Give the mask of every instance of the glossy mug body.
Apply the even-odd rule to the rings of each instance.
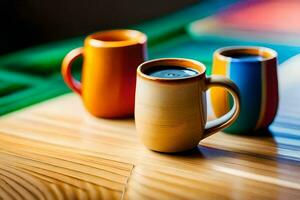
[[[237,117],[239,113],[239,93],[235,84],[228,79],[223,77],[211,77],[207,78],[205,75],[205,66],[201,63],[190,59],[170,58],[158,59],[145,62],[138,67],[137,74],[137,79],[135,113],[135,120],[137,132],[141,140],[149,149],[161,152],[177,152],[191,149],[197,146],[200,140],[230,125]],[[219,86],[227,88],[233,96],[235,101],[234,108],[222,117],[214,121],[206,122],[207,115],[206,94],[206,90],[212,86]],[[160,78],[147,75],[145,71],[150,68],[157,66],[178,66],[191,68],[199,73],[194,76],[182,78]]]
[[[135,88],[136,82],[136,70],[139,64],[145,61],[147,57],[146,42],[147,40],[146,35],[138,31],[132,30],[110,30],[96,33],[89,36],[85,39],[83,48],[78,48],[71,51],[64,59],[62,66],[62,75],[67,85],[74,91],[80,95],[87,110],[94,116],[108,118],[114,118],[132,116],[134,111]],[[82,79],[82,83],[80,83],[71,76],[71,70],[72,62],[79,56],[83,56]]]
[[[214,53],[212,74],[225,76],[235,82],[239,88],[241,93],[241,112],[237,120],[229,127],[224,130],[227,132],[248,134],[257,130],[267,128],[272,122],[276,114],[278,105],[278,90],[277,67],[277,53],[272,49],[261,47],[248,47],[239,46],[235,47],[228,47],[219,49]],[[212,105],[216,116],[220,116],[227,112],[233,104],[232,100],[226,91],[221,88],[212,88],[211,95]],[[234,58],[238,54],[244,54],[261,56],[263,59],[246,59]]]

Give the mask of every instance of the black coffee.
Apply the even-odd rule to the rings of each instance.
[[[194,76],[200,73],[190,68],[188,68],[177,66],[155,66],[146,70],[144,73],[150,76],[162,78],[181,78]]]
[[[265,58],[263,56],[259,55],[248,54],[242,53],[235,53],[237,54],[233,54],[228,57],[231,57],[237,59],[251,61],[261,61]]]

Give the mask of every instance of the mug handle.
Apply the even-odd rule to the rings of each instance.
[[[65,82],[68,86],[72,90],[80,95],[82,94],[81,85],[81,83],[75,79],[72,75],[71,70],[72,65],[75,60],[76,59],[83,54],[83,48],[81,47],[74,49],[67,54],[63,60],[62,65],[61,71],[63,78]]]
[[[217,119],[210,121],[206,123],[204,132],[203,137],[204,138],[205,138],[223,129],[228,127],[235,121],[238,116],[240,112],[240,93],[238,88],[234,82],[227,78],[223,76],[222,76],[215,75],[210,77],[206,78],[206,90],[210,88],[211,87],[223,87],[227,89],[232,96],[234,100],[234,102],[233,106],[230,111],[221,117]]]

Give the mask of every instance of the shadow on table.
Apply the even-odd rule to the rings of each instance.
[[[217,139],[212,138],[208,140],[210,142],[200,143],[197,147],[187,151],[177,153],[167,154],[165,155],[175,156],[179,158],[183,157],[186,159],[215,159],[219,157],[233,157],[239,154],[248,155],[246,156],[262,157],[271,156],[275,159],[277,152],[277,144],[274,137],[272,132],[267,129],[263,129],[265,130],[261,130],[247,134],[241,135],[222,133],[222,137],[216,135],[210,137],[214,137]],[[273,156],[269,153],[269,148],[272,148]]]

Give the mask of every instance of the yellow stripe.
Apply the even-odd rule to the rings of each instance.
[[[211,100],[213,109],[216,116],[217,117],[219,117],[225,114],[230,110],[229,105],[228,92],[224,89],[220,87],[213,87],[211,90]],[[222,75],[226,76],[227,72],[227,68],[228,62],[225,60],[221,60],[215,57],[214,55],[214,60],[213,64],[212,73],[214,75]]]

